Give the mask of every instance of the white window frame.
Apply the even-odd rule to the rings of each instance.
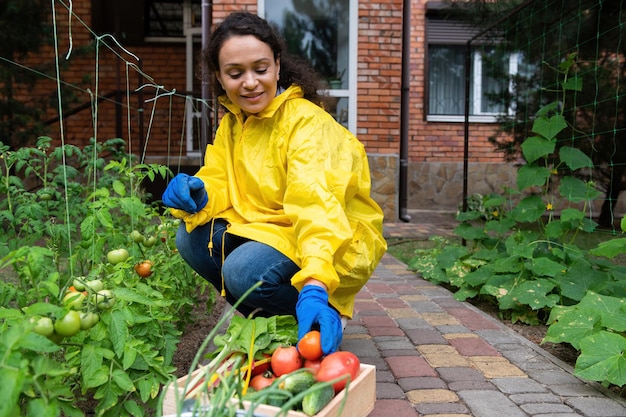
[[[359,7],[358,0],[349,0],[349,19],[348,64],[347,73],[349,74],[348,81],[348,89],[328,89],[324,93],[332,97],[343,98],[347,98],[348,102],[348,130],[356,134],[357,130],[357,94],[358,76],[357,72],[358,66],[358,13]],[[259,16],[265,17],[265,7],[266,1],[277,1],[275,0],[258,0],[257,10]]]
[[[472,88],[472,108],[481,110],[483,97],[482,93],[483,89],[482,82],[482,54],[478,51],[472,52],[472,61],[471,63],[473,71],[470,88]],[[504,113],[484,112],[478,112],[475,110],[474,113],[469,115],[469,121],[476,123],[494,123],[498,122],[498,117],[504,115]],[[465,115],[433,115],[427,114],[427,121],[432,122],[465,122]],[[511,53],[508,60],[508,74],[512,76],[518,73],[519,53]],[[514,109],[510,107],[505,114],[514,115]],[[513,93],[513,82],[511,81],[509,85],[509,91]]]

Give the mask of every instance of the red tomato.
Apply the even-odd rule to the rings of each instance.
[[[150,260],[146,260],[135,264],[134,268],[138,275],[143,278],[148,277],[152,274],[152,268],[153,264]]]
[[[353,381],[358,375],[360,367],[360,361],[353,353],[346,351],[341,351],[339,352],[335,352],[323,358],[320,365],[320,368],[317,374],[317,380],[321,382],[327,382],[343,376],[347,376],[350,378],[344,378],[333,384],[336,394],[345,387],[347,380]]]
[[[322,359],[320,358],[321,359],[317,359],[313,360],[307,359],[304,361],[303,368],[309,369],[311,373],[315,376],[316,376],[320,368]]]
[[[274,351],[271,358],[271,368],[275,376],[279,376],[290,373],[302,367],[302,359],[296,347],[294,346],[287,346],[283,347],[281,346]]]
[[[270,370],[270,365],[271,355],[267,354],[263,354],[264,358],[263,360],[267,359],[267,362],[258,365],[254,365],[254,362],[251,374],[253,376],[254,376],[265,373],[265,372]],[[258,362],[257,360],[255,363]]]
[[[321,346],[321,337],[320,332],[316,330],[312,330],[305,334],[299,341],[297,346],[298,350],[302,356],[306,359],[314,360],[322,357],[323,353]]]
[[[252,378],[249,385],[252,388],[257,391],[259,391],[271,385],[275,380],[276,378],[271,372],[267,371],[257,375]]]

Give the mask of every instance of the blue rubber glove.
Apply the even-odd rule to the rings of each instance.
[[[302,339],[304,335],[312,329],[313,324],[317,323],[320,327],[321,341],[322,350],[324,354],[329,354],[335,352],[338,348],[341,342],[343,334],[343,330],[341,320],[339,313],[328,304],[328,295],[324,288],[314,285],[305,285],[300,292],[296,306],[296,314],[298,322],[298,340]]]
[[[180,173],[171,180],[162,196],[163,203],[168,207],[184,210],[189,213],[195,213],[202,209],[208,202],[208,196],[202,180],[184,173]]]

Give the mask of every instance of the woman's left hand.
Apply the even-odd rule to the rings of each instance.
[[[319,323],[320,329],[322,350],[326,355],[335,352],[338,348],[341,342],[343,334],[343,327],[339,313],[328,304],[328,293],[322,286],[308,284],[304,286],[300,292],[296,308],[296,314],[298,322],[298,340],[302,339],[303,336],[311,330],[314,323]]]

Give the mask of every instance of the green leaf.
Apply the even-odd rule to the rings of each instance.
[[[585,213],[577,209],[571,208],[566,208],[561,211],[561,221],[568,221],[577,220],[575,221],[581,220],[585,217]]]
[[[611,259],[619,255],[626,253],[626,238],[618,238],[605,241],[599,243],[597,247],[590,250],[590,254],[597,256],[602,256]]]
[[[537,279],[539,280],[525,281],[516,288],[514,290],[513,296],[515,296],[520,303],[525,304],[536,310],[545,307],[551,307],[557,304],[559,297],[555,294],[548,295],[552,291],[556,284],[552,281],[547,279]]]
[[[539,136],[528,137],[521,145],[524,157],[528,163],[532,163],[540,158],[544,158],[553,153],[555,149],[556,141],[554,140],[549,140]]]
[[[527,268],[531,271],[538,276],[557,277],[562,275],[566,267],[563,264],[556,262],[544,257],[538,257],[540,258],[535,258],[528,263]]]
[[[538,220],[542,216],[546,209],[546,205],[543,201],[540,196],[528,196],[519,202],[517,206],[512,210],[511,215],[514,219],[520,222],[533,222]]]
[[[600,193],[588,183],[574,177],[568,176],[562,178],[558,188],[561,195],[562,196],[572,202],[581,202],[587,200],[592,200],[598,197]]]
[[[57,417],[59,414],[59,402],[56,400],[45,400],[42,398],[36,398],[28,400],[28,404],[26,417]]]
[[[626,385],[626,338],[621,335],[605,331],[601,331],[583,339],[580,344],[581,353],[576,362],[575,375],[588,380],[599,381],[605,381],[620,386]]]
[[[3,387],[0,391],[0,416],[10,416],[14,415],[15,407],[18,402],[26,376],[26,370],[5,366],[0,373],[0,386]]]
[[[124,352],[125,346],[128,339],[129,333],[128,327],[124,318],[124,313],[118,310],[114,310],[111,315],[111,320],[109,324],[109,328],[110,338],[116,355],[121,358]]]
[[[94,388],[106,383],[108,379],[108,368],[103,365],[103,356],[99,349],[86,343],[83,347],[81,354],[81,365],[83,384],[83,390],[90,388]]]
[[[569,78],[565,81],[560,83],[563,90],[570,91],[582,91],[583,82],[582,77],[579,77],[578,74],[574,74],[574,76]]]
[[[119,196],[124,197],[126,194],[126,190],[123,183],[122,182],[118,180],[114,180],[112,185],[113,189]]]
[[[134,289],[130,288],[125,288],[121,287],[115,289],[114,293],[118,300],[122,300],[131,303],[138,303],[150,306],[154,303],[154,299],[152,299],[140,293]]]
[[[520,191],[521,191],[529,187],[536,186],[540,187],[545,185],[550,175],[550,170],[547,168],[534,165],[523,165],[518,171],[517,181],[517,185]]]
[[[560,314],[557,321],[553,322],[548,329],[544,340],[548,342],[557,343],[566,342],[570,344],[576,349],[580,349],[580,341],[585,337],[595,333],[601,330],[599,326],[599,317],[595,317],[577,309],[572,309]],[[554,308],[550,316],[551,321],[553,318]]]
[[[441,268],[449,268],[453,266],[457,261],[468,253],[467,247],[461,246],[452,245],[444,247],[440,254],[436,256],[436,260],[437,260]]]
[[[576,170],[582,168],[593,168],[593,161],[583,152],[579,149],[572,147],[566,146],[560,147],[559,153],[561,161],[567,165],[571,170]]]
[[[608,273],[594,269],[589,262],[581,259],[576,261],[568,267],[564,275],[559,281],[560,290],[562,295],[576,301],[580,301],[584,298],[588,291],[592,291],[596,292],[600,291],[605,287],[608,280]]]
[[[487,237],[483,227],[473,226],[467,223],[462,223],[454,229],[454,232],[460,237],[467,240],[479,240]]]
[[[564,117],[560,114],[556,114],[551,117],[541,117],[535,120],[533,124],[532,131],[540,135],[549,140],[555,138],[557,134],[567,127],[567,124]]]
[[[115,369],[112,374],[113,381],[124,391],[128,392],[135,391],[135,388],[132,381],[127,373],[120,369]]]
[[[488,231],[492,231],[498,233],[499,235],[503,235],[511,231],[511,229],[515,226],[516,222],[512,219],[508,218],[503,218],[500,220],[492,220],[488,221],[485,225],[485,229]]]

